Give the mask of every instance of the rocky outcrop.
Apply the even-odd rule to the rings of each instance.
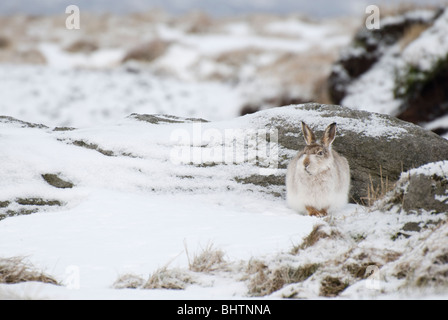
[[[64,180],[61,178],[56,174],[42,174],[42,178],[50,185],[56,188],[63,189],[70,189],[74,187],[74,185],[72,182]]]
[[[382,200],[377,203],[378,208],[384,210],[390,210],[396,207],[409,213],[418,213],[424,211],[435,213],[444,213],[448,212],[448,161],[438,161],[440,162],[431,163],[403,173],[393,190],[386,195]],[[406,229],[420,229],[420,226],[407,225]]]
[[[201,118],[184,118],[171,115],[167,115],[139,114],[134,114],[136,113],[129,115],[129,118],[134,119],[141,121],[147,122],[153,124],[174,123],[191,123],[204,122],[208,122],[208,121]]]
[[[368,194],[369,187],[381,185],[381,180],[386,178],[392,183],[398,180],[402,172],[432,162],[448,159],[448,141],[418,126],[402,121],[390,116],[360,111],[334,105],[307,104],[296,106],[292,106],[282,109],[273,110],[259,113],[259,117],[266,117],[266,124],[278,130],[278,144],[289,152],[282,150],[282,154],[294,154],[290,152],[302,149],[305,145],[299,124],[303,120],[316,130],[317,136],[321,135],[326,126],[334,121],[338,123],[337,136],[333,145],[336,150],[347,158],[350,164],[352,181],[351,202],[364,203]],[[256,176],[246,177],[244,182],[262,185],[267,183],[278,184],[283,181],[283,176],[275,175],[266,177]],[[278,166],[283,169],[287,167],[290,157],[284,157]]]
[[[397,16],[382,18],[381,23],[381,28],[377,30],[369,30],[364,27],[357,32],[350,46],[343,51],[339,59],[334,65],[328,81],[329,85],[329,95],[334,103],[346,105],[350,107],[373,109],[377,107],[382,108],[381,112],[393,115],[400,119],[417,124],[427,123],[435,120],[447,113],[448,97],[447,79],[448,65],[448,43],[445,36],[448,30],[448,10],[422,10],[410,11]],[[431,129],[441,135],[447,132],[448,128],[436,126]],[[371,106],[364,105],[367,101]]]
[[[346,95],[346,89],[348,84],[371,68],[382,56],[389,47],[396,44],[413,25],[423,25],[430,26],[441,13],[435,11],[433,15],[425,16],[414,14],[410,13],[391,19],[382,20],[381,28],[369,30],[364,25],[355,35],[351,45],[345,49],[336,63],[329,78],[329,91],[333,102],[339,104]]]

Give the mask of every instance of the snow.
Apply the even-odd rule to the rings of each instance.
[[[361,109],[366,111],[394,115],[398,114],[401,101],[394,97],[395,79],[395,73],[398,68],[402,67],[402,63],[395,58],[400,49],[398,44],[386,52],[380,61],[373,65],[370,70],[361,75],[348,86],[345,98],[341,101],[341,105],[356,109]]]
[[[275,210],[274,206],[280,204],[257,200],[259,205],[251,210],[247,210],[245,205],[229,204],[218,204],[224,200],[222,196],[212,201],[207,197],[191,195],[143,195],[105,190],[89,190],[89,195],[81,204],[70,210],[65,210],[35,214],[28,217],[8,218],[0,225],[1,251],[3,256],[23,255],[32,257],[33,262],[59,279],[64,280],[65,274],[70,266],[77,266],[81,275],[80,290],[99,289],[108,290],[121,273],[131,272],[146,275],[169,263],[171,267],[188,267],[185,245],[190,252],[195,252],[210,242],[225,251],[229,259],[242,259],[249,256],[275,252],[293,242],[297,242],[310,231],[315,219],[297,216],[286,210]]]
[[[300,36],[304,36],[315,39],[321,38],[326,35],[327,35],[329,30],[323,26],[313,26],[309,23],[305,23],[302,21],[294,19],[286,19],[288,20],[278,21],[269,24],[265,27],[265,31],[266,30],[273,33],[277,33]]]
[[[291,150],[281,149],[271,135],[269,155],[260,153],[265,147],[257,135],[266,134],[277,116],[297,124],[302,120],[315,128],[324,129],[329,123],[328,117],[292,106],[269,110],[237,118],[242,104],[280,91],[282,84],[273,78],[257,79],[257,69],[271,65],[284,53],[302,54],[317,48],[330,51],[348,43],[350,36],[342,33],[334,24],[316,24],[290,18],[265,24],[261,32],[247,22],[232,22],[223,26],[220,33],[190,34],[163,23],[153,26],[156,37],[171,42],[166,52],[149,65],[129,63],[118,66],[125,52],[112,46],[87,54],[65,52],[60,44],[44,40],[38,47],[49,64],[45,66],[0,64],[0,114],[45,126],[34,126],[6,118],[0,119],[0,202],[11,202],[0,213],[22,209],[17,199],[58,200],[62,206],[24,206],[38,212],[6,218],[0,221],[0,258],[24,256],[37,268],[56,278],[63,285],[57,286],[32,282],[0,286],[0,298],[67,299],[249,299],[246,265],[253,260],[264,261],[271,268],[317,263],[328,266],[338,277],[344,256],[357,263],[355,253],[370,252],[375,261],[385,262],[381,252],[409,253],[419,235],[391,240],[404,223],[418,221],[428,222],[435,217],[425,213],[418,217],[404,213],[368,211],[362,206],[349,204],[333,216],[323,219],[299,215],[287,207],[282,195],[284,186],[261,187],[237,182],[236,177],[285,174],[285,169],[277,169],[278,156],[292,156]],[[392,114],[396,107],[394,100],[389,105],[393,62],[386,59],[350,87],[350,93],[344,104]],[[184,290],[113,289],[113,285],[120,275],[128,273],[140,276],[146,280],[151,273],[164,266],[188,271],[196,280]],[[361,125],[333,112],[330,119],[349,130],[367,136],[392,139],[407,131],[393,126],[379,114],[373,114]],[[230,270],[207,273],[189,272],[189,255],[194,255],[210,244],[223,251]],[[254,49],[264,51],[236,70],[237,84],[207,80],[215,72],[232,74],[233,70],[215,60],[217,55],[234,51]],[[321,278],[326,276],[327,269],[299,284],[287,285],[267,298],[276,299],[298,291],[298,297],[318,298]],[[289,254],[318,225],[328,232],[337,231],[345,237],[325,240],[297,255]],[[344,293],[343,298],[382,296],[377,290],[369,291],[364,280],[359,280]],[[70,189],[58,189],[49,185],[41,176],[49,172],[76,185]],[[380,283],[387,295],[400,290],[402,282],[390,277]],[[446,162],[416,169],[427,173],[446,172]],[[154,114],[155,124],[139,120],[134,114]],[[44,28],[36,30],[35,37],[46,37]],[[213,122],[200,122],[184,118],[202,118]],[[257,161],[274,167],[261,168],[256,165]],[[53,127],[75,127],[56,131]],[[367,96],[356,95],[358,91],[368,92]],[[308,91],[297,85],[297,92]]]
[[[261,112],[232,120],[199,124],[188,120],[183,123],[162,122],[181,118],[159,116],[159,125],[142,121],[132,115],[116,123],[66,131],[55,131],[46,127],[29,128],[26,124],[3,119],[0,128],[0,177],[1,201],[11,201],[8,209],[15,210],[20,206],[13,201],[19,198],[37,198],[61,201],[62,206],[40,208],[37,213],[6,218],[0,222],[0,251],[2,257],[26,256],[35,267],[48,273],[61,282],[62,286],[36,284],[0,285],[0,296],[25,298],[78,299],[245,299],[250,297],[244,267],[251,260],[265,261],[270,268],[311,264],[327,265],[329,269],[320,271],[302,283],[288,285],[267,297],[275,299],[297,292],[299,297],[318,298],[321,278],[331,269],[336,277],[342,273],[339,268],[367,252],[371,260],[384,263],[384,255],[406,253],[412,248],[416,238],[392,239],[405,223],[418,221],[424,224],[435,218],[429,213],[418,216],[399,213],[368,211],[362,206],[349,204],[331,217],[324,219],[299,215],[287,207],[284,199],[268,193],[261,187],[237,183],[233,177],[250,175],[260,170],[250,161],[203,166],[172,161],[172,152],[179,146],[216,149],[240,140],[240,136],[255,134],[255,128],[264,128],[269,118],[281,116],[297,122],[299,117],[321,125],[328,122],[318,118],[310,111],[301,111],[293,106]],[[121,274],[134,274],[146,279],[150,274],[163,267],[188,271],[190,258],[210,244],[223,251],[230,270],[210,273],[190,272],[196,281],[182,290],[114,289],[113,284]],[[324,240],[296,255],[288,254],[292,247],[298,245],[318,224],[330,234],[334,231],[344,237]],[[56,173],[75,184],[73,189],[56,189],[41,179],[43,173]],[[361,282],[353,286],[343,297],[371,297],[379,294]],[[399,289],[402,283],[393,278],[380,285],[389,293]],[[73,145],[73,141],[83,141],[110,152],[109,156],[88,148]],[[419,169],[431,172],[447,166],[444,162]],[[388,126],[378,121],[369,126],[375,128]],[[217,140],[208,140],[206,132],[216,134]],[[232,130],[232,139],[226,139],[225,130]],[[179,132],[186,136],[184,140],[177,140]],[[331,265],[339,259],[348,259]]]
[[[406,12],[401,15],[389,16],[383,18],[381,22],[382,26],[388,26],[396,24],[400,24],[404,22],[406,20],[429,21],[434,18],[435,14],[434,10],[427,9],[429,10],[423,9],[413,9],[415,10],[410,10]]]
[[[400,42],[381,48],[382,54],[378,61],[374,64],[364,73],[352,81],[346,88],[347,93],[341,104],[347,107],[397,116],[401,112],[400,108],[403,104],[402,98],[396,98],[394,92],[397,88],[397,79],[408,76],[406,73],[409,67],[414,67],[423,72],[430,71],[439,60],[445,58],[448,51],[448,11],[446,11],[427,29],[422,32],[418,37],[404,47]],[[413,19],[417,21],[430,21],[437,12],[432,10],[414,10],[402,15],[383,18],[381,22],[382,26],[401,23],[406,19]],[[356,57],[366,53],[364,48],[353,45],[342,54]],[[333,70],[340,73],[340,67]],[[430,125],[426,127],[431,130],[434,126]]]
[[[444,178],[448,178],[448,160],[446,161],[441,161],[427,164],[422,166],[418,168],[413,169],[406,173],[403,173],[402,176],[413,175],[418,175],[420,174],[428,176],[433,176],[435,175]]]
[[[3,98],[0,102],[0,110],[1,114],[15,117],[25,121],[40,122],[52,126],[71,126],[80,127],[111,123],[132,113],[161,113],[174,114],[178,116],[204,118],[210,120],[230,119],[238,115],[241,98],[230,86],[211,82],[204,82],[199,86],[192,83],[171,79],[163,79],[148,72],[133,73],[123,68],[107,70],[62,69],[58,67],[26,66],[0,65],[0,94]],[[171,57],[171,61],[175,61],[175,57]]]
[[[406,129],[402,127],[398,127],[393,125],[390,120],[377,113],[370,113],[368,120],[361,122],[345,117],[339,116],[337,108],[329,107],[332,111],[327,111],[327,115],[331,117],[331,121],[335,122],[340,126],[350,131],[358,133],[365,136],[372,137],[393,139],[407,133]],[[254,115],[250,121],[257,124],[259,126],[268,126],[270,121],[270,117],[275,116],[280,116],[288,120],[290,123],[297,124],[303,121],[308,124],[321,130],[323,130],[327,127],[329,122],[328,118],[321,116],[323,115],[322,111],[306,110],[301,109],[294,106],[288,106],[281,108],[276,108],[271,110],[260,112]]]
[[[39,49],[46,59],[48,66],[60,69],[71,69],[77,67],[89,67],[93,66],[97,68],[103,68],[112,67],[118,65],[125,55],[124,49],[102,49],[89,54],[78,53],[74,54],[70,54],[65,51],[58,45],[51,43],[42,43],[39,47]]]
[[[10,217],[0,223],[0,251],[3,256],[28,256],[35,266],[50,273],[63,283],[67,280],[67,271],[75,265],[80,275],[80,291],[43,286],[40,293],[50,298],[92,298],[116,296],[111,287],[120,274],[130,272],[146,276],[164,265],[187,268],[188,262],[185,247],[191,252],[197,252],[209,243],[225,251],[227,258],[233,261],[276,252],[293,243],[298,243],[312,228],[317,218],[299,216],[285,206],[282,200],[255,193],[239,186],[228,177],[239,172],[222,166],[212,167],[206,170],[169,161],[173,145],[171,135],[179,126],[191,128],[192,124],[168,125],[153,125],[129,118],[117,124],[60,132],[45,128],[22,128],[21,124],[4,121],[0,129],[1,163],[1,200],[13,201],[17,198],[58,199],[64,203],[64,207],[47,209],[27,216]],[[48,185],[40,175],[47,172],[63,173],[62,177],[71,181],[77,186],[72,189],[56,189]],[[74,146],[70,142],[80,140],[93,143],[122,156],[107,157],[96,151]],[[236,284],[225,282],[223,290],[229,285],[232,289]],[[156,295],[148,291],[145,298]],[[127,297],[128,291],[124,290],[121,297]],[[243,297],[245,292],[235,292]],[[19,287],[15,293],[21,295]]]
[[[447,35],[448,29],[448,10],[444,10],[446,11],[435,21],[434,25],[423,32],[421,36],[414,41],[408,46],[406,48],[403,53],[403,58],[408,64],[419,68],[419,70],[426,71],[430,70],[437,61],[438,59],[445,58],[448,51],[448,39]]]

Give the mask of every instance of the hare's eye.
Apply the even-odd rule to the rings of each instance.
[[[324,154],[325,153],[321,150],[322,151],[318,151],[317,154],[319,156],[323,156]]]

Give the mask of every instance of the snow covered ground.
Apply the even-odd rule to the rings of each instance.
[[[233,182],[223,180],[223,169],[214,169],[205,176],[200,168],[176,166],[170,162],[170,136],[173,129],[132,120],[127,120],[117,125],[63,132],[54,132],[49,129],[23,128],[16,124],[3,123],[1,127],[2,163],[1,199],[5,200],[20,197],[30,198],[59,199],[68,205],[57,210],[4,219],[0,225],[1,249],[2,256],[26,255],[35,264],[53,274],[63,283],[66,279],[65,273],[73,266],[79,269],[80,290],[65,290],[43,286],[40,297],[59,298],[81,297],[88,298],[117,297],[117,292],[110,288],[120,274],[130,272],[146,275],[165,265],[184,267],[188,266],[185,245],[192,253],[211,243],[224,250],[230,259],[242,259],[254,255],[274,252],[291,243],[300,241],[312,227],[314,219],[298,216],[286,208],[282,202],[246,192],[244,198],[237,192],[226,192]],[[132,153],[132,156],[108,157],[98,152],[67,144],[66,141],[79,140],[90,141],[93,136],[96,143],[102,140],[101,146],[119,152]],[[46,172],[61,172],[78,186],[74,189],[60,190],[49,186],[39,174]],[[147,291],[142,297],[149,298],[166,297],[166,293]],[[128,297],[128,291],[121,291],[120,298]],[[184,293],[173,292],[173,298]],[[219,289],[214,296],[221,296]]]
[[[240,204],[236,195],[169,195],[137,194],[130,192],[99,190],[90,190],[83,202],[74,208],[7,219],[1,225],[1,251],[3,256],[25,255],[36,265],[60,280],[68,287],[56,288],[50,285],[41,285],[40,298],[63,299],[67,298],[98,299],[111,297],[123,299],[136,297],[149,298],[221,298],[244,297],[247,290],[244,285],[230,279],[219,284],[217,288],[207,288],[201,291],[194,287],[185,291],[171,290],[118,290],[111,287],[121,274],[132,273],[147,277],[151,273],[164,266],[189,268],[185,245],[189,252],[197,252],[210,243],[226,252],[226,259],[237,260],[274,252],[301,240],[311,229],[315,219],[296,215],[285,208],[282,202],[246,198],[247,204]],[[78,283],[73,288],[73,276],[78,276]],[[16,292],[14,287],[1,289],[9,289]]]
[[[124,68],[109,70],[86,70],[62,69],[55,67],[1,65],[0,70],[0,94],[3,98],[0,102],[0,113],[26,121],[42,123],[52,126],[71,126],[80,127],[111,123],[123,118],[132,113],[144,113],[155,114],[164,113],[177,115],[183,117],[193,117],[214,120],[231,119],[238,115],[241,99],[238,92],[224,84],[205,82],[198,85],[171,79],[164,79],[145,72],[136,74],[128,71]]]
[[[332,261],[328,269],[324,268],[305,281],[284,286],[267,297],[275,299],[294,295],[301,298],[319,298],[319,285],[327,275],[344,278],[331,264],[342,265],[347,262],[368,263],[352,253],[367,248],[376,264],[386,264],[389,252],[394,257],[407,252],[428,234],[413,233],[410,238],[392,239],[406,222],[428,222],[434,217],[429,213],[419,216],[368,210],[360,205],[348,205],[333,218],[322,219],[299,215],[285,206],[283,185],[268,188],[238,182],[235,178],[261,172],[256,162],[270,161],[268,154],[252,154],[264,148],[254,136],[275,113],[289,112],[288,108],[237,118],[243,103],[258,102],[284,86],[285,69],[296,74],[294,65],[276,69],[271,67],[288,55],[313,54],[316,47],[321,52],[337,53],[336,49],[348,43],[351,37],[332,22],[324,25],[308,23],[293,17],[282,21],[274,19],[257,31],[253,25],[239,21],[223,24],[217,32],[191,33],[169,24],[141,25],[142,40],[157,37],[171,43],[166,52],[150,64],[119,64],[127,49],[108,46],[93,53],[70,54],[61,49],[68,43],[49,40],[44,28],[34,28],[34,38],[44,37],[37,47],[46,59],[45,66],[0,64],[0,117],[0,143],[0,216],[8,216],[0,222],[0,258],[24,256],[37,268],[56,278],[61,286],[33,282],[0,286],[0,298],[103,299],[228,299],[253,297],[250,286],[257,275],[247,271],[251,261],[262,261],[268,265],[266,273],[268,279],[270,270]],[[143,289],[114,289],[114,284],[121,274],[132,274],[145,278],[166,265],[168,269],[184,270],[195,280],[183,290]],[[343,298],[372,297],[421,297],[426,295],[412,289],[400,291],[404,281],[382,278],[380,290],[352,277],[346,281],[357,282],[344,293]],[[212,272],[189,272],[190,258],[211,244],[224,252],[228,268]],[[335,240],[328,235],[315,251],[310,248],[300,255],[290,254],[319,224],[346,236]],[[232,60],[224,62],[217,57],[228,52],[234,54],[244,51],[242,67],[232,68]],[[47,173],[74,184],[73,188],[58,189],[44,180]],[[291,87],[306,96],[311,90],[293,82]],[[322,63],[321,68],[311,74],[325,75],[331,65]],[[371,134],[386,133],[391,128],[376,126]],[[216,81],[211,78],[216,73],[235,81]],[[131,113],[175,115],[139,117]],[[121,35],[129,34],[135,44],[134,35],[124,26]],[[64,30],[51,35],[64,37],[68,33]],[[305,84],[315,78],[305,73]],[[307,114],[314,123],[319,122],[313,114]],[[235,134],[226,140],[226,129]],[[284,169],[275,169],[272,174],[284,173]],[[208,124],[192,117],[214,121]],[[235,154],[242,142],[243,153]],[[284,149],[281,157],[292,157]],[[266,78],[259,78],[259,69]],[[233,161],[242,156],[245,161]]]
[[[217,133],[232,129],[241,135],[252,134],[254,129],[276,113],[292,114],[294,108],[283,108],[221,122],[199,123],[192,120],[166,116],[128,117],[116,123],[80,129],[59,131],[7,118],[2,119],[0,127],[0,163],[1,214],[34,210],[32,214],[11,216],[0,221],[0,251],[2,257],[24,256],[37,268],[56,278],[62,285],[31,283],[0,286],[0,295],[16,298],[79,299],[228,299],[252,297],[255,293],[249,288],[257,276],[247,271],[252,261],[263,261],[270,271],[292,266],[320,265],[318,271],[309,279],[281,287],[270,298],[293,296],[304,298],[319,298],[319,284],[329,276],[347,278],[343,271],[369,262],[376,266],[391,263],[414,248],[419,239],[424,239],[431,231],[409,233],[407,238],[397,236],[404,224],[411,222],[430,225],[439,217],[429,213],[418,215],[395,212],[370,211],[359,205],[348,205],[333,217],[323,219],[299,215],[287,207],[283,196],[279,197],[264,187],[241,183],[235,179],[261,170],[249,158],[237,163],[179,162],[177,156],[189,146],[192,159],[223,150],[220,143],[231,144],[230,153],[234,152],[233,140],[213,141],[207,134],[213,133],[215,138],[224,136]],[[115,289],[114,284],[122,274],[132,274],[145,279],[162,267],[186,272],[195,280],[183,290],[151,289]],[[341,295],[346,298],[399,297],[421,297],[426,295],[413,289],[400,289],[406,282],[388,274],[372,287],[366,280],[346,280],[354,283]],[[224,253],[228,268],[210,272],[189,272],[190,260],[210,244]],[[53,174],[73,184],[73,188],[59,189],[44,180],[44,174]],[[313,247],[305,248],[302,242],[317,226],[325,236]],[[284,193],[284,186],[274,186],[280,195]],[[255,145],[247,144],[247,150],[260,147],[256,141]],[[294,247],[300,247],[300,254],[291,254]],[[274,174],[284,173],[284,169],[275,169]]]
[[[204,292],[180,292],[150,291],[140,292],[110,289],[120,274],[130,272],[146,276],[167,264],[173,267],[189,267],[185,247],[192,254],[211,243],[224,251],[227,259],[238,260],[275,252],[300,241],[311,229],[317,219],[298,215],[286,208],[282,200],[248,190],[228,177],[235,173],[227,165],[204,168],[170,162],[170,155],[177,142],[172,137],[174,127],[167,125],[155,125],[133,119],[127,119],[117,124],[70,131],[54,131],[44,128],[22,128],[22,123],[4,121],[1,125],[1,201],[12,201],[8,209],[14,210],[17,204],[13,203],[16,198],[59,200],[65,205],[61,207],[47,207],[41,212],[25,216],[10,217],[0,222],[0,251],[2,256],[27,256],[32,263],[55,276],[61,282],[67,284],[72,268],[79,271],[79,290],[64,289],[46,285],[33,285],[40,287],[37,298],[127,298],[136,296],[144,298],[210,297],[210,291],[214,291],[213,297],[225,298],[237,294],[244,296],[241,285],[237,285],[238,290],[234,292],[234,282],[222,283],[223,288]],[[61,174],[76,185],[74,189],[57,189],[47,184],[41,177],[47,172]],[[116,152],[118,156],[107,156],[97,151],[70,144],[79,140],[100,145],[104,149]],[[23,284],[2,289],[20,294]],[[34,294],[35,288],[23,295]]]
[[[306,21],[297,16],[291,15],[285,18],[276,16],[246,17],[211,20],[200,15],[174,18],[160,12],[129,16],[98,16],[83,15],[83,25],[80,30],[67,30],[60,17],[39,17],[32,19],[17,16],[2,18],[3,36],[8,45],[0,51],[0,114],[16,117],[24,121],[41,122],[51,126],[70,126],[79,127],[116,122],[132,113],[160,113],[188,117],[198,117],[210,120],[225,120],[237,117],[246,103],[261,108],[273,105],[268,101],[280,96],[291,99],[312,100],[315,82],[329,73],[331,62],[336,59],[339,48],[349,43],[354,26],[353,20],[340,21],[336,20]],[[159,50],[150,61],[123,61],[127,54],[147,45],[146,51]],[[156,41],[163,49],[150,47]],[[42,65],[33,64],[37,59]]]

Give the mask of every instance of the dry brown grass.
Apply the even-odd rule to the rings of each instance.
[[[316,79],[313,86],[313,101],[317,103],[324,104],[333,104],[333,102],[331,98],[329,93],[328,80],[328,75],[326,74],[320,78]]]
[[[179,269],[168,269],[167,267],[163,267],[156,270],[150,277],[147,282],[143,285],[142,289],[164,289],[181,290],[185,289],[188,284],[192,284],[193,280],[191,276],[187,271]]]
[[[326,51],[322,51],[317,48],[311,48],[308,52],[300,53],[284,53],[275,61],[271,64],[261,69],[260,72],[268,76],[270,75],[274,75],[281,78],[286,85],[291,85],[310,86],[329,72],[332,64],[337,59],[337,52]]]
[[[19,283],[24,282],[34,281],[58,285],[58,282],[53,278],[40,271],[36,270],[31,264],[25,261],[25,258],[21,257],[14,257],[10,258],[0,258],[0,283],[11,284]]]
[[[319,296],[331,297],[335,297],[337,296],[349,286],[349,283],[340,279],[335,277],[328,276],[322,280],[321,285]]]
[[[113,288],[118,289],[136,289],[141,287],[145,284],[145,280],[141,277],[137,275],[129,273],[121,275],[120,275],[118,279],[116,280],[112,286]]]
[[[78,39],[73,42],[67,46],[65,47],[65,51],[72,53],[91,53],[97,50],[98,50],[98,46],[93,40],[85,39]]]
[[[3,50],[0,49],[0,62],[3,63],[3,62],[17,64],[34,64],[39,65],[46,64],[46,59],[42,53],[39,50],[32,47],[24,48],[16,48],[13,44]]]
[[[404,288],[435,289],[440,289],[446,293],[448,286],[448,248],[444,239],[448,239],[448,220],[444,219],[431,228],[430,232],[425,233],[419,238],[421,245],[414,247],[410,253],[404,254],[397,262],[393,269],[394,276],[400,279],[404,280]]]
[[[374,183],[371,175],[369,175],[369,179],[368,183],[367,194],[365,197],[361,197],[362,205],[369,207],[371,207],[379,200],[383,198],[389,192],[394,188],[394,183],[391,183],[388,178],[383,176],[382,167],[380,167],[380,180],[378,183]]]
[[[143,279],[141,276],[130,273],[123,274],[115,281],[112,287],[116,289],[162,289],[181,290],[185,289],[187,285],[194,283],[191,273],[186,270],[178,269],[169,269],[167,265],[156,270],[149,276],[148,280]]]
[[[206,33],[211,30],[214,24],[214,20],[207,14],[203,12],[194,12],[187,14],[185,17],[186,31],[189,33],[197,34],[201,34]]]
[[[30,48],[30,49],[18,51],[16,56],[15,57],[16,61],[14,61],[15,63],[36,64],[42,65],[47,63],[47,61],[44,55],[39,50],[34,48]]]
[[[244,66],[245,63],[249,63],[252,59],[262,54],[264,50],[258,48],[250,47],[246,47],[248,48],[237,49],[220,53],[215,57],[215,61],[219,63],[225,64],[234,67],[239,67]]]
[[[122,274],[114,283],[112,288],[119,289],[160,289],[183,290],[189,285],[195,283],[195,276],[194,272],[209,273],[222,270],[227,271],[228,264],[224,259],[224,255],[223,251],[214,248],[212,244],[208,244],[201,252],[193,257],[189,256],[187,248],[185,248],[187,255],[189,266],[189,270],[185,270],[180,268],[168,268],[169,263],[153,272],[146,281],[140,276],[133,274]]]
[[[273,269],[267,268],[269,267],[259,260],[254,260],[249,262],[246,272],[250,280],[248,286],[250,296],[265,296],[270,294],[283,288],[285,285],[302,282],[309,278],[318,270],[319,266],[318,264],[309,264],[297,267],[295,267],[288,265],[283,266]]]
[[[6,49],[7,48],[11,46],[12,45],[11,41],[8,37],[0,35],[0,50]]]
[[[294,246],[292,250],[291,249],[291,254],[297,255],[301,251],[313,246],[322,239],[335,239],[343,237],[339,232],[339,231],[331,229],[332,230],[325,230],[326,225],[320,224],[315,225],[313,229],[308,236],[304,238],[301,244],[297,246]]]
[[[224,258],[224,253],[222,250],[214,248],[213,244],[208,244],[200,253],[192,257],[189,256],[187,247],[185,247],[186,252],[188,257],[189,269],[194,272],[199,272],[208,273],[221,270],[225,270],[227,266],[227,263]]]
[[[164,54],[169,46],[169,42],[159,39],[155,39],[153,40],[136,46],[128,51],[122,61],[123,62],[134,60],[144,62],[151,62]]]
[[[251,14],[247,16],[245,20],[249,24],[256,34],[263,36],[266,35],[272,35],[268,32],[266,32],[266,26],[273,22],[274,22],[278,21],[279,17],[275,15],[271,14],[255,13],[256,14]]]
[[[411,43],[415,40],[426,30],[430,27],[430,26],[431,25],[418,23],[419,24],[414,24],[410,26],[410,27],[406,29],[404,34],[400,41],[400,46],[401,50],[403,50]]]

